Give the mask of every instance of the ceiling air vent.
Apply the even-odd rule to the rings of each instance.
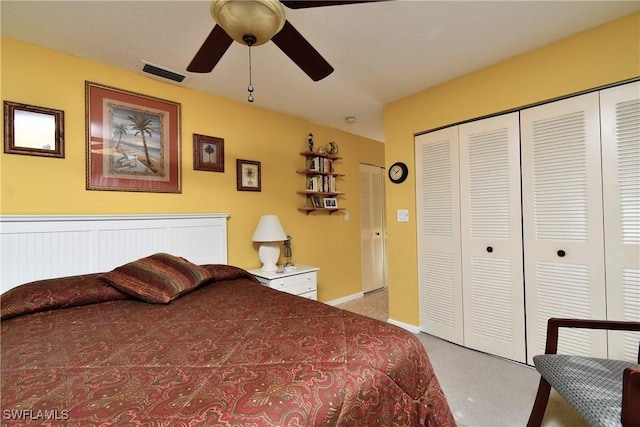
[[[155,76],[181,83],[186,77],[185,75],[179,74],[175,72],[165,69],[159,67],[148,63],[144,63],[143,72],[151,74]]]

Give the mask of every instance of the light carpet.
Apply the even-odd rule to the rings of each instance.
[[[520,427],[526,425],[535,397],[540,376],[533,367],[462,347],[421,332],[418,337],[426,349],[454,416],[459,427]],[[553,389],[542,426],[547,427],[589,427],[580,417]],[[385,321],[388,319],[388,296],[386,288],[366,294],[363,298],[350,301],[337,307]]]

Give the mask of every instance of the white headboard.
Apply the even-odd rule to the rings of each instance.
[[[68,216],[0,216],[0,294],[16,286],[36,280],[97,272],[108,271],[127,262],[159,252],[164,252],[183,257],[196,264],[227,264],[227,214],[170,214],[166,215],[122,215],[96,216],[92,215]]]

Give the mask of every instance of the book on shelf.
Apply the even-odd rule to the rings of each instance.
[[[310,162],[310,167],[308,168],[312,171],[320,171],[320,165],[319,158],[315,157],[313,157]]]
[[[333,193],[337,192],[336,187],[336,177],[332,175],[316,175],[308,177],[308,181],[307,190],[317,192]]]
[[[320,157],[312,157],[309,162],[309,171],[316,171],[322,173],[332,173],[332,165],[330,160],[326,158]]]
[[[309,181],[309,183],[307,187],[309,191],[318,191],[317,180],[316,181],[315,177],[310,177],[308,181]]]

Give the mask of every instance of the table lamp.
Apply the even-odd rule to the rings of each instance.
[[[261,270],[267,272],[277,271],[277,262],[279,258],[280,252],[279,242],[287,240],[287,236],[282,227],[276,215],[263,215],[260,219],[252,238],[252,241],[261,243],[258,253],[260,261],[263,263]]]

